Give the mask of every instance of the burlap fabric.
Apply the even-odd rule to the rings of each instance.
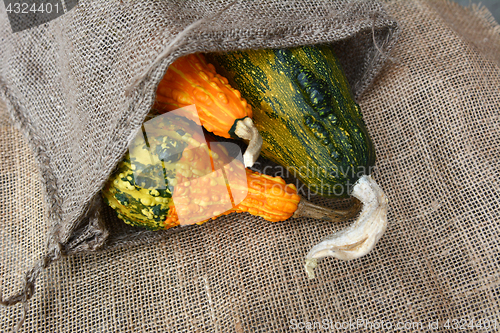
[[[52,58],[65,63],[54,84],[47,86],[46,73],[38,71],[38,77],[26,85],[14,85],[13,59],[1,75],[2,95],[9,107],[9,115],[0,111],[2,298],[7,299],[22,288],[25,270],[46,265],[52,258],[36,262],[47,253],[46,239],[54,257],[64,256],[41,273],[23,327],[24,331],[77,332],[77,331],[118,332],[285,332],[314,327],[310,331],[326,331],[326,325],[367,330],[403,324],[409,329],[426,331],[428,326],[438,321],[443,332],[448,319],[451,330],[455,319],[499,321],[498,279],[500,46],[499,28],[482,9],[469,10],[444,1],[396,1],[387,3],[387,9],[403,30],[390,55],[390,59],[368,90],[365,91],[383,59],[372,43],[365,48],[352,41],[378,41],[381,47],[394,30],[394,21],[378,8],[350,4],[349,24],[357,25],[354,17],[361,17],[357,33],[328,11],[314,11],[323,13],[323,20],[306,23],[312,12],[304,8],[289,15],[289,7],[277,5],[270,9],[244,12],[249,21],[234,19],[239,12],[235,4],[216,18],[194,27],[195,34],[188,34],[166,52],[167,57],[148,71],[157,56],[174,36],[199,17],[209,17],[221,9],[184,5],[168,16],[193,13],[169,35],[164,12],[158,2],[146,7],[157,15],[140,15],[135,11],[118,11],[136,21],[112,20],[111,17],[86,20],[71,12],[60,18],[71,23],[62,33],[81,37],[80,25],[89,28],[84,32],[95,35],[92,53],[84,53],[79,43],[63,44],[73,57],[67,59]],[[155,92],[151,91],[170,61],[179,55],[200,49],[189,47],[198,36],[202,50],[257,46],[287,46],[301,43],[342,40],[336,44],[359,100],[378,155],[376,181],[383,187],[390,200],[389,230],[372,253],[356,261],[323,260],[317,270],[317,280],[307,280],[302,267],[304,254],[323,237],[342,227],[308,219],[292,220],[275,225],[246,215],[230,216],[199,226],[157,234],[134,231],[121,225],[92,197],[106,177],[98,172],[107,168],[109,172],[146,113]],[[92,58],[100,57],[110,38],[121,39],[119,32],[144,29],[137,33],[144,38],[135,41],[126,41],[103,64]],[[7,331],[21,319],[20,306],[2,308],[0,329]],[[38,108],[51,102],[60,119],[44,119]],[[246,27],[253,31],[242,45],[236,33],[245,33],[237,28],[250,21],[250,18],[260,22]],[[49,40],[61,42],[61,35],[37,36],[43,45],[36,54],[50,50]],[[233,31],[214,44],[217,27],[232,27]],[[81,3],[74,10],[95,14],[98,6]],[[59,132],[88,134],[68,141],[61,140]],[[12,46],[0,48],[2,59],[16,55]],[[53,161],[50,153],[59,148],[68,153]],[[50,98],[52,89],[64,91],[60,99]],[[128,96],[123,93],[129,82],[137,82]],[[62,178],[63,165],[76,166]],[[38,145],[42,131],[49,144]],[[275,23],[272,34],[262,26]],[[19,48],[30,41],[19,37]],[[102,29],[114,30],[115,34],[101,34]],[[119,66],[114,57],[128,60]],[[32,127],[38,114],[40,127]],[[342,6],[343,2],[333,2],[327,6]],[[356,58],[351,50],[363,50]],[[99,252],[80,252],[105,247]],[[19,131],[29,132],[27,141]],[[62,45],[54,55],[62,54]],[[326,6],[322,1],[311,5]],[[81,60],[86,66],[75,66]],[[352,65],[356,61],[364,67]]]

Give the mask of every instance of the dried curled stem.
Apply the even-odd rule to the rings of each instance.
[[[305,269],[309,278],[314,278],[314,269],[317,265],[319,259],[329,256],[335,257],[342,260],[349,260],[361,257],[371,251],[377,242],[385,232],[387,224],[387,208],[388,210],[387,198],[381,189],[370,176],[363,176],[358,180],[353,189],[352,196],[360,200],[363,205],[360,215],[352,225],[329,236],[312,248],[306,257]]]
[[[259,156],[261,149],[263,141],[258,131],[250,117],[245,117],[244,119],[237,121],[234,133],[239,137],[244,140],[248,141],[248,145],[243,155],[243,159],[245,167],[251,167],[256,161]]]

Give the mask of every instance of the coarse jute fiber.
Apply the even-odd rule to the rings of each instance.
[[[94,13],[99,4],[82,2],[71,12],[60,18],[71,23],[49,22],[65,27],[62,33],[83,37],[80,25],[90,27],[85,34],[95,33],[94,53],[86,53],[76,37],[70,45],[61,41],[61,35],[46,35],[36,29],[15,41],[19,47],[37,36],[42,46],[31,57],[50,50],[53,41],[73,57],[54,60],[67,63],[65,67],[46,67],[55,71],[50,80],[42,71],[28,87],[20,84],[22,72],[37,69],[27,65],[12,75],[16,62],[12,46],[0,49],[0,55],[11,62],[0,71],[2,95],[7,106],[0,107],[0,151],[1,281],[4,301],[28,285],[34,289],[22,330],[32,332],[288,332],[315,325],[310,331],[326,331],[326,325],[356,323],[360,331],[372,331],[376,325],[405,325],[412,331],[426,331],[429,324],[439,323],[441,331],[453,330],[454,318],[499,326],[499,319],[500,121],[500,29],[484,9],[467,9],[445,1],[386,1],[384,9],[374,2],[377,16],[355,1],[343,8],[356,17],[366,17],[357,32],[342,34],[342,22],[327,13],[312,27],[299,21],[312,15],[311,10],[292,10],[301,2],[274,2],[275,8],[260,11],[277,15],[267,21],[259,14],[251,19],[280,23],[267,30],[260,25],[246,31],[236,29],[247,21],[234,21],[225,39],[216,42],[212,29],[230,24],[224,18],[237,17],[239,3],[234,4],[208,24],[195,26],[207,44],[190,49],[194,36],[189,34],[150,72],[151,64],[176,33],[166,37],[159,3],[143,2],[158,15],[135,16],[132,24],[147,31],[139,33],[146,50],[137,48],[138,40],[125,42],[107,58],[99,52],[123,31],[129,22],[100,19],[85,21],[76,11]],[[347,262],[330,259],[321,260],[315,280],[308,280],[303,270],[303,258],[313,245],[342,226],[309,219],[296,219],[274,224],[246,215],[231,215],[197,226],[158,233],[136,231],[123,225],[91,194],[106,178],[101,172],[118,160],[154,98],[154,87],[171,60],[184,53],[261,46],[285,46],[316,42],[335,42],[376,147],[378,159],[374,176],[387,195],[390,203],[388,230],[375,249],[363,258]],[[0,308],[0,330],[9,331],[22,317],[21,305]],[[44,266],[36,284],[24,283],[25,271]],[[355,42],[375,40],[390,50],[388,61],[373,43],[364,48]],[[198,18],[211,16],[196,11],[187,23],[173,29],[177,34]],[[55,120],[38,111],[50,103]],[[396,44],[391,44],[396,20],[401,31]],[[250,44],[239,45],[240,38],[230,34],[246,33]],[[99,34],[99,30],[116,27],[115,34]],[[205,13],[217,13],[225,4],[217,3],[217,10],[207,8]],[[122,66],[115,65],[117,56],[130,61]],[[293,17],[300,29],[289,29]],[[168,13],[173,17],[191,7]],[[327,3],[318,1],[307,6],[322,6]],[[53,90],[60,92],[59,99],[53,99]],[[95,63],[93,56],[108,60]],[[123,93],[132,84],[131,95]],[[29,287],[21,298],[32,294]]]
[[[127,229],[107,218],[100,194],[100,190],[140,127],[154,100],[156,87],[169,64],[179,56],[191,53],[253,48],[298,46],[303,44],[340,42],[338,47],[343,58],[355,93],[363,91],[379,71],[397,33],[397,23],[388,16],[380,2],[343,0],[334,2],[316,1],[162,1],[76,1],[66,1],[67,13],[46,23],[20,31],[16,29],[23,20],[22,16],[8,17],[8,7],[1,7],[0,44],[0,94],[6,105],[8,117],[26,138],[33,154],[26,153],[24,159],[32,157],[39,171],[42,205],[46,210],[42,218],[24,218],[22,222],[38,221],[47,231],[34,234],[30,239],[24,239],[26,233],[16,227],[21,222],[6,212],[6,257],[18,258],[6,261],[4,272],[11,278],[2,290],[1,304],[12,305],[21,302],[26,310],[28,300],[33,294],[37,278],[52,262],[68,255],[142,241],[151,242],[158,235]],[[23,209],[31,197],[12,196],[9,191],[16,188],[22,194],[27,189],[7,179],[5,183],[6,189],[0,193],[4,200],[12,200]],[[6,166],[5,174],[12,178],[21,171]],[[14,146],[19,145],[7,135],[3,138]],[[13,205],[7,202],[4,209],[12,209]],[[41,254],[32,250],[45,247]],[[28,172],[36,178],[37,172]]]

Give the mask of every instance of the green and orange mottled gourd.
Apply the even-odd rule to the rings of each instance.
[[[375,150],[366,129],[359,107],[354,101],[349,84],[333,51],[330,46],[303,46],[298,48],[284,49],[249,50],[205,55],[207,61],[214,64],[217,72],[226,77],[234,88],[239,90],[244,98],[252,105],[254,122],[263,140],[262,152],[264,156],[289,169],[295,170],[297,176],[311,191],[327,197],[348,197],[354,184],[361,176],[369,174],[375,162]]]
[[[242,164],[232,163],[229,168],[241,168],[240,173],[243,177],[232,181],[230,188],[221,171],[231,159],[226,150],[205,139],[196,129],[196,124],[184,117],[174,116],[175,124],[161,125],[156,132],[148,131],[146,144],[140,140],[133,142],[128,153],[120,163],[102,191],[105,201],[118,213],[118,217],[129,224],[153,230],[166,229],[183,224],[202,223],[219,216],[235,212],[240,213],[247,212],[273,222],[286,220],[292,216],[297,209],[300,199],[294,185],[285,183],[283,179],[260,174],[244,168]],[[187,215],[188,219],[180,220],[179,216]],[[236,196],[244,199],[235,203]],[[223,193],[232,193],[226,197]]]

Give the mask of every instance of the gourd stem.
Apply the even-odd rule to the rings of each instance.
[[[312,203],[301,197],[298,207],[293,216],[294,218],[301,217],[307,217],[333,222],[340,222],[355,217],[360,211],[362,206],[360,201],[355,198],[352,198],[350,206],[344,209],[332,209],[317,205]]]
[[[250,117],[246,117],[243,119],[237,121],[234,133],[242,139],[246,140],[248,145],[243,155],[243,159],[245,167],[251,167],[256,161],[260,154],[261,149],[263,141],[258,131]]]
[[[314,269],[317,265],[319,259],[329,256],[335,257],[342,260],[349,260],[358,258],[370,252],[386,230],[387,224],[387,213],[388,207],[387,198],[382,190],[371,177],[365,175],[360,178],[353,187],[352,196],[360,200],[363,205],[360,215],[352,225],[329,236],[312,248],[306,257],[305,269],[309,278],[314,278]]]

